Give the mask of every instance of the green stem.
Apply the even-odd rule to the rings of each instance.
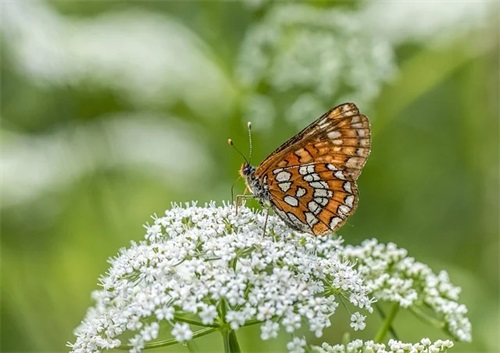
[[[223,337],[224,352],[226,353],[230,353],[231,352],[229,338],[229,330],[221,330],[221,333]]]
[[[399,309],[399,303],[395,302],[392,306],[388,316],[386,317],[384,322],[383,324],[375,336],[374,341],[378,343],[382,343],[385,336],[390,329],[397,313]]]
[[[223,337],[224,351],[226,353],[240,353],[241,351],[237,339],[235,331],[231,329],[225,321],[227,310],[227,304],[225,300],[221,299],[218,306],[219,315],[221,319],[224,324],[223,328],[221,329],[221,333]]]
[[[439,320],[432,317],[427,314],[419,308],[415,306],[410,308],[410,312],[411,312],[421,320],[428,324],[430,324],[437,328],[441,329],[445,329],[445,324]]]
[[[143,350],[156,348],[168,346],[176,344],[179,344],[179,340],[178,342],[175,338],[171,338],[173,339],[162,340],[151,343],[147,343]],[[193,334],[192,340],[193,339],[207,335],[213,332],[217,331],[217,329],[213,328],[207,328],[196,331]],[[124,345],[119,347],[118,348],[118,349],[123,350],[129,350],[133,347],[129,345]]]
[[[256,320],[251,320],[247,321],[244,325],[244,327],[250,326],[263,323],[263,321],[259,320],[258,320],[254,319]]]
[[[219,324],[204,324],[198,321],[187,318],[182,317],[184,316],[179,315],[175,315],[174,318],[175,321],[187,323],[191,325],[200,326],[202,326],[216,328],[220,327]]]
[[[222,330],[221,332],[223,336],[224,350],[225,353],[239,353],[241,352],[235,331],[230,329],[226,329],[228,330]]]
[[[190,353],[195,353],[200,352],[196,343],[194,340],[190,340],[185,343],[187,348]]]
[[[229,333],[229,340],[230,352],[233,353],[239,353],[241,352],[237,338],[234,330],[230,330]]]

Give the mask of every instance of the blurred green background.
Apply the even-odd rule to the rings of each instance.
[[[171,202],[229,200],[242,158],[226,144],[230,136],[242,152],[247,153],[246,121],[253,121],[254,164],[258,164],[275,148],[332,106],[353,100],[370,119],[373,131],[372,153],[359,180],[360,200],[358,211],[339,232],[350,244],[374,237],[383,242],[394,242],[437,271],[445,268],[450,274],[452,282],[462,287],[461,302],[467,305],[474,330],[472,344],[458,344],[452,352],[498,352],[499,312],[499,5],[495,2],[268,2],[256,0],[240,2],[112,1],[1,1],[1,141],[2,163],[1,208],[1,352],[62,352],[91,303],[90,294],[119,248],[143,237],[143,226],[153,213],[162,214]],[[403,340],[414,341],[425,335],[444,338],[443,333],[424,327],[414,318],[403,315],[397,323]],[[285,351],[282,338],[261,344],[252,339],[259,331],[254,326],[238,333],[243,351]],[[333,344],[350,325],[346,314],[323,338]],[[221,338],[207,337],[199,344],[204,350],[221,351]],[[187,347],[175,346],[169,351],[187,351]],[[374,337],[369,329],[358,337]],[[237,181],[236,190],[243,191],[243,181]]]

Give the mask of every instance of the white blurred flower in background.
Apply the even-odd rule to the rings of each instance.
[[[366,109],[379,94],[384,85],[396,77],[398,64],[395,58],[396,47],[406,41],[437,45],[446,38],[484,26],[488,8],[488,2],[421,2],[404,1],[400,2],[363,2],[355,9],[318,7],[305,3],[275,3],[267,8],[263,20],[249,28],[241,48],[236,74],[247,89],[250,97],[257,95],[272,97],[276,109],[269,109],[269,102],[265,102],[266,110],[253,106],[264,101],[250,98],[244,112],[246,119],[253,121],[267,121],[263,128],[269,127],[276,116],[282,116],[299,127],[337,104],[347,101],[353,101]],[[268,4],[250,1],[250,7],[262,7]],[[275,113],[262,116],[267,110]]]
[[[47,85],[76,85],[86,82],[110,88],[127,100],[141,107],[161,106],[166,107],[181,101],[201,117],[217,118],[226,114],[234,95],[231,83],[213,59],[214,55],[198,36],[172,17],[144,11],[112,11],[84,19],[67,18],[59,14],[42,1],[14,1],[3,4],[3,30],[8,48],[15,57],[19,71],[38,84]],[[218,98],[222,96],[227,97],[224,101]]]
[[[353,100],[362,105],[372,101],[378,94],[383,83],[389,81],[396,71],[392,46],[386,40],[366,31],[364,24],[358,21],[358,12],[337,9],[319,8],[306,4],[275,5],[264,17],[262,21],[249,29],[242,46],[237,70],[238,76],[242,83],[248,87],[250,96],[258,93],[261,86],[271,96],[282,98],[276,100],[277,111],[300,126],[318,116],[336,103]],[[257,101],[251,100],[247,110],[247,120],[255,120],[254,111],[260,111],[251,105]]]
[[[398,45],[404,42],[417,42],[435,46],[443,45],[454,38],[458,38],[467,32],[476,29],[485,28],[488,24],[487,18],[491,11],[493,2],[487,1],[406,1],[389,2],[367,1],[360,12],[360,21],[364,23],[368,32],[374,32],[388,40],[393,45]]]
[[[5,132],[0,146],[2,150],[2,182],[5,187],[1,188],[0,193],[2,200],[1,206],[6,207],[22,202],[29,202],[44,192],[69,186],[79,178],[90,173],[115,167],[138,170],[142,169],[166,183],[174,183],[180,187],[188,187],[210,173],[213,162],[209,154],[203,148],[202,132],[196,133],[196,128],[191,124],[170,117],[167,121],[156,116],[121,114],[91,123],[61,127],[46,134],[26,135]],[[191,173],[194,164],[200,173]]]
[[[45,2],[10,1],[2,4],[2,34],[17,71],[35,85],[66,87],[87,84],[112,90],[117,96],[134,105],[139,112],[96,116],[92,123],[83,123],[74,117],[64,117],[69,123],[53,128],[51,132],[36,134],[23,134],[3,128],[2,150],[3,154],[2,207],[32,200],[44,192],[67,186],[92,171],[118,166],[135,168],[161,177],[167,183],[175,180],[177,187],[188,187],[210,174],[213,163],[203,145],[204,141],[196,123],[181,122],[182,118],[148,113],[153,110],[163,110],[174,104],[183,103],[200,118],[213,119],[224,119],[234,98],[234,93],[230,82],[215,62],[209,48],[190,30],[171,17],[150,12],[128,11],[107,12],[97,16],[84,19],[66,17],[58,13]]]

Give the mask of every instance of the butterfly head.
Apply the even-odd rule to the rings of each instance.
[[[240,171],[240,175],[245,179],[247,186],[248,190],[258,199],[260,204],[264,206],[270,206],[270,196],[268,187],[265,182],[261,180],[255,175],[256,167],[252,166],[247,162],[242,164]]]
[[[240,169],[240,175],[246,179],[249,179],[254,172],[255,171],[255,167],[251,166],[249,163],[245,162],[246,163],[243,163]]]

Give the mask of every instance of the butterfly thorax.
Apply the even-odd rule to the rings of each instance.
[[[243,163],[240,171],[240,175],[245,178],[246,183],[248,188],[253,195],[258,199],[260,204],[264,206],[271,206],[269,188],[265,181],[260,180],[255,174],[256,168],[247,163]]]

